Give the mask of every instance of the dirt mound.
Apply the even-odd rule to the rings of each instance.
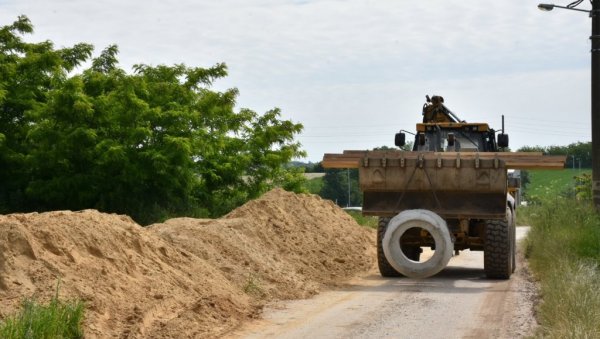
[[[360,227],[336,206],[315,196],[294,194],[275,189],[264,196],[241,207],[223,218],[215,220],[180,218],[143,228],[127,217],[100,213],[92,210],[77,212],[64,211],[0,216],[0,318],[16,310],[23,297],[36,296],[44,301],[53,295],[60,279],[60,296],[68,298],[80,298],[86,301],[86,337],[211,337],[226,333],[250,317],[255,317],[260,307],[266,300],[309,296],[325,285],[332,286],[372,266],[372,233]]]
[[[85,324],[87,337],[106,337],[110,336],[129,337],[167,336],[172,333],[173,337],[201,335],[221,330],[219,326],[233,326],[218,319],[225,314],[233,320],[239,320],[251,314],[248,297],[233,285],[215,268],[193,255],[172,245],[142,228],[127,217],[103,214],[96,211],[89,210],[80,212],[57,212],[0,216],[0,301],[3,306],[0,310],[3,316],[16,308],[23,297],[35,295],[47,300],[54,292],[60,279],[60,294],[67,297],[76,297],[85,300],[87,308]],[[188,319],[198,321],[197,325],[189,326]]]
[[[257,200],[251,201],[220,219],[208,220],[185,218],[172,219],[162,224],[151,225],[149,229],[175,245],[204,259],[223,272],[227,279],[259,299],[304,298],[316,293],[322,285],[336,285],[359,272],[365,271],[372,266],[373,255],[369,251],[372,246],[372,232],[357,225],[351,217],[332,202],[313,195],[298,195],[281,190],[272,190]]]

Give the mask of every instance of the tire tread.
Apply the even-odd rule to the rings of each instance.
[[[484,260],[484,270],[487,277],[494,279],[509,279],[512,272],[512,256],[510,242],[510,223],[505,220],[489,220],[486,226],[485,237]]]

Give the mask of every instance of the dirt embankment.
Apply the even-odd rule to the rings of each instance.
[[[245,320],[256,316],[264,303],[270,300],[308,297],[323,287],[341,284],[349,278],[370,268],[373,260],[373,232],[360,227],[347,214],[330,202],[311,195],[298,195],[274,189],[259,199],[250,202],[220,219],[202,219],[178,218],[144,228],[125,216],[104,214],[91,210],[76,212],[64,211],[0,216],[0,318],[14,312],[23,298],[33,296],[46,300],[53,295],[60,279],[60,297],[84,299],[86,303],[85,331],[87,337],[212,337],[227,333]]]

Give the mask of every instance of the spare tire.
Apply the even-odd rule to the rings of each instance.
[[[446,267],[452,255],[454,248],[446,222],[440,216],[433,212],[428,210],[417,209],[415,210],[407,210],[402,212],[390,220],[382,242],[382,247],[386,258],[390,265],[400,273],[408,277],[415,278],[425,278],[436,274]],[[424,262],[420,262],[412,260],[403,252],[400,246],[400,239],[405,232],[412,228],[422,228],[429,232],[433,238],[435,243],[435,253],[430,259]]]

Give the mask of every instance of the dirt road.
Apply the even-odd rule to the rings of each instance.
[[[485,279],[483,271],[483,252],[462,251],[460,255],[452,258],[448,267],[436,276],[422,280],[404,278],[394,279],[382,278],[375,269],[368,275],[352,281],[344,288],[323,293],[311,299],[306,300],[279,302],[266,307],[262,319],[248,324],[231,336],[237,338],[517,338],[530,334],[535,324],[532,304],[536,290],[527,277],[527,271],[523,264],[523,257],[519,255],[519,265],[513,277],[507,281]],[[526,234],[527,228],[518,227],[516,237],[521,238]]]

